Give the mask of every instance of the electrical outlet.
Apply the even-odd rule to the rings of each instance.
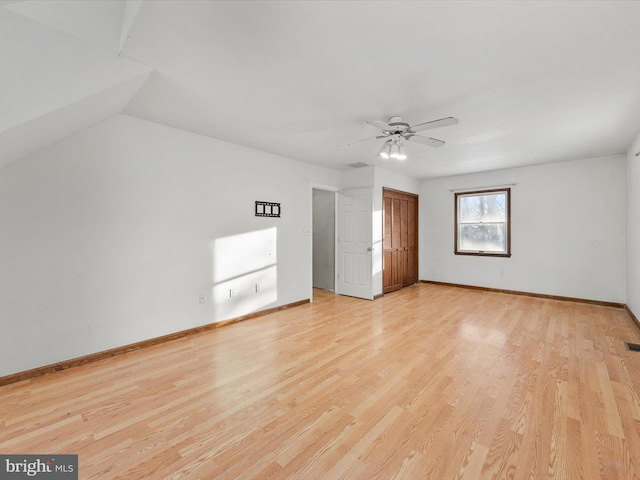
[[[260,284],[258,283],[256,284],[255,285],[255,291],[256,293],[260,292]]]
[[[229,297],[231,298],[235,297],[236,293],[234,288],[231,288],[229,291]]]
[[[205,302],[205,298],[204,294],[199,294],[199,304],[204,304]]]

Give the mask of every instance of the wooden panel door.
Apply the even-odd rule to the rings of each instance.
[[[394,208],[395,199],[384,197],[384,229],[383,252],[383,293],[387,293],[398,289],[402,287],[403,278],[400,276],[401,266],[399,262],[399,229],[393,227],[397,223],[397,219],[394,219],[394,212],[398,212],[398,208]]]
[[[401,210],[401,200],[394,198],[392,200],[392,231],[391,244],[394,249],[396,257],[396,261],[392,268],[393,271],[392,276],[395,281],[393,286],[397,289],[402,287],[403,277],[403,271],[405,263],[405,259],[403,254],[402,245]]]
[[[404,271],[403,282],[403,286],[412,285],[418,281],[418,197],[414,197],[407,201],[407,230],[408,232],[406,245],[407,259],[406,269]]]
[[[399,252],[401,267],[400,275],[402,280],[402,286],[407,286],[407,275],[409,268],[409,263],[408,248],[410,232],[409,233],[408,210],[408,206],[409,200],[406,198],[400,198],[398,203],[399,215],[400,239]]]
[[[418,214],[418,196],[385,188],[383,192],[384,226],[383,249],[383,293],[388,293],[417,282],[418,278],[418,244],[417,240]]]

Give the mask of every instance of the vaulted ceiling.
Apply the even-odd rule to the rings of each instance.
[[[640,128],[640,2],[592,1],[548,2],[278,1],[8,0],[0,1],[0,168],[121,113],[331,168],[348,169],[348,164],[364,162],[421,179],[623,153]],[[383,141],[374,139],[348,146],[340,145],[375,136],[380,132],[365,122],[399,116],[413,124],[450,116],[458,118],[460,124],[422,133],[446,141],[441,149],[407,142],[407,161],[383,160],[375,156]]]

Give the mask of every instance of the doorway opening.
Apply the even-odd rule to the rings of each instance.
[[[312,192],[312,288],[335,292],[336,267],[336,192],[313,187]]]

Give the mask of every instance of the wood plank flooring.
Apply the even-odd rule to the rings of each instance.
[[[623,309],[420,283],[371,302],[318,291],[312,303],[124,355],[0,388],[0,453],[78,453],[82,479],[375,479],[640,479],[640,353],[625,350],[624,341],[640,343],[640,332]]]

